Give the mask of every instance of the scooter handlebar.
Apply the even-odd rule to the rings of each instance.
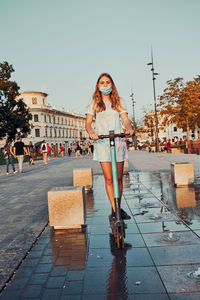
[[[112,136],[116,137],[122,137],[120,138],[127,137],[131,137],[134,136],[136,134],[134,134],[131,136],[129,135],[131,134],[119,133],[117,134],[115,134],[113,135]],[[111,135],[102,135],[98,135],[99,139],[110,138],[111,137]]]

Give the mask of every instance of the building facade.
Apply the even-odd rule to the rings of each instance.
[[[34,144],[45,139],[47,143],[52,144],[72,144],[78,141],[82,141],[88,138],[85,128],[86,115],[82,114],[74,111],[70,112],[64,109],[58,110],[53,106],[47,104],[47,98],[48,94],[41,92],[36,92],[28,91],[20,94],[19,97],[21,99],[25,102],[29,110],[32,115],[31,128],[31,133],[27,137],[23,139],[24,143],[28,144],[31,140]]]
[[[187,132],[183,131],[183,129],[177,127],[176,124],[170,123],[172,124],[163,126],[162,123],[162,118],[158,112],[158,131],[159,129],[158,136],[160,141],[169,140],[167,139],[174,140],[185,140],[187,137]],[[153,122],[150,122],[151,126],[149,124],[149,127],[145,126],[144,128],[146,132],[141,135],[141,140],[145,141],[145,140],[150,142],[148,143],[152,143],[155,139],[155,130],[156,130],[154,121],[155,117],[154,113],[150,112],[149,115]],[[199,134],[200,130],[197,126],[194,131],[190,130],[189,132],[191,140],[195,140],[199,138]]]

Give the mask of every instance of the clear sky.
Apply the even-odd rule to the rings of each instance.
[[[132,107],[130,95],[132,88],[134,93],[136,120],[142,117],[143,106],[149,106],[153,99],[152,77],[150,69],[146,64],[151,61],[151,44],[153,48],[155,71],[159,73],[156,82],[156,95],[161,94],[166,85],[166,81],[180,76],[186,80],[192,80],[200,71],[200,0],[50,0],[0,0],[0,36],[1,40],[0,53],[0,62],[7,61],[12,64],[15,70],[13,77],[20,87],[20,91],[42,91],[48,94],[48,103],[58,108],[63,107],[67,109],[83,112],[93,93],[98,76],[103,72],[107,72],[111,74],[121,97],[126,100],[130,118],[132,114]]]

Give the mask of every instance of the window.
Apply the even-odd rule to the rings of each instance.
[[[55,127],[54,132],[54,137],[57,137],[57,132]]]
[[[44,115],[44,122],[46,123],[47,122],[46,115]]]
[[[52,137],[52,128],[50,128],[50,137]]]
[[[40,129],[35,129],[35,137],[40,137]]]
[[[46,126],[45,131],[45,136],[48,137],[48,130]]]
[[[59,117],[58,116],[58,125],[60,121]]]
[[[51,123],[51,115],[49,115],[49,123]]]
[[[55,124],[55,117],[53,117],[53,124]]]
[[[37,104],[37,99],[38,98],[34,97],[32,99],[32,104]]]
[[[38,115],[36,113],[34,116],[34,122],[38,122],[39,120]]]
[[[61,121],[63,125],[63,117],[61,120]]]
[[[177,132],[177,127],[172,128],[174,129],[174,132]]]

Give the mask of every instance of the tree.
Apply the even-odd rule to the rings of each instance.
[[[187,140],[189,140],[189,130],[194,130],[196,124],[200,124],[200,76],[198,76],[192,80],[184,83],[183,78],[179,77],[172,80],[167,81],[168,86],[164,91],[163,95],[160,98],[161,116],[162,114],[163,125],[176,124],[178,128],[182,128],[185,131],[187,131]]]
[[[155,121],[154,123],[155,118],[153,114],[154,113],[149,113],[145,112],[144,119],[143,117],[145,128],[146,134],[147,132],[149,137],[150,136],[152,141],[154,141],[154,137],[155,125]]]
[[[19,87],[15,81],[10,80],[12,72],[14,72],[12,65],[9,65],[7,61],[3,63],[0,63],[0,139],[5,137],[10,140],[14,140],[17,134],[17,129],[23,134],[25,135],[30,132],[30,126],[29,121],[33,118],[22,99],[19,99]]]

